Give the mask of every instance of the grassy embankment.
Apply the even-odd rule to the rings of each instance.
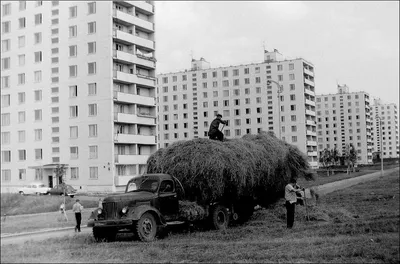
[[[108,243],[96,243],[91,235],[78,234],[73,237],[53,239],[39,243],[27,242],[22,245],[2,246],[1,262],[111,262],[221,262],[275,262],[360,263],[399,263],[399,176],[397,171],[381,178],[328,194],[322,198],[317,206],[309,205],[310,222],[305,221],[305,207],[297,206],[295,227],[292,231],[285,228],[285,210],[280,202],[275,207],[257,211],[251,220],[245,225],[230,228],[225,232],[214,231],[192,232],[175,232],[164,238],[151,243],[134,242],[130,236],[117,236],[118,242]]]

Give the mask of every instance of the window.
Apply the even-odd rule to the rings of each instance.
[[[88,74],[96,74],[96,62],[90,62],[92,63],[88,63]]]
[[[292,136],[292,142],[297,142],[297,136]]]
[[[88,95],[96,95],[97,93],[97,84],[95,83],[89,83],[88,86]]]
[[[78,138],[78,126],[70,126],[70,137],[71,139],[75,139]]]
[[[3,113],[5,114],[1,114],[1,126],[9,126],[10,124],[10,113]]]
[[[55,29],[51,29],[51,34],[53,35],[57,35],[59,33],[59,29],[57,28],[53,28]]]
[[[20,48],[25,47],[25,36],[19,36],[18,39],[18,47]]]
[[[41,13],[39,14],[35,14],[35,25],[43,24],[42,23],[42,14]]]
[[[26,159],[26,150],[18,150],[19,161],[25,161]]]
[[[290,100],[293,101],[297,100],[296,99],[294,94],[291,94],[290,96]]]
[[[22,143],[25,142],[25,131],[18,131],[18,142]]]
[[[35,149],[35,159],[38,160],[42,160],[42,149]]]
[[[90,171],[90,179],[98,179],[98,167],[89,167]]]
[[[26,19],[27,18],[23,17],[18,19],[19,23],[19,29],[22,29],[26,27]]]
[[[4,145],[10,144],[10,132],[1,132],[1,144]]]
[[[88,14],[95,14],[96,12],[96,2],[90,2],[92,3],[88,3]]]
[[[295,84],[290,84],[290,90],[295,90]]]
[[[52,11],[52,16],[58,15],[59,14],[59,10],[57,9],[53,10]]]
[[[278,81],[283,81],[283,75],[278,75]]]
[[[2,22],[2,32],[3,34],[8,33],[10,32],[11,22],[9,21],[4,21],[6,22]]]
[[[42,62],[42,52],[40,51],[36,52],[34,52],[35,63]]]
[[[97,137],[97,124],[92,124],[90,125],[89,126],[89,137]]]
[[[2,76],[1,79],[1,89],[10,88],[10,76]]]
[[[25,64],[25,54],[21,54],[23,55],[18,55],[18,60],[19,66],[24,66]]]
[[[295,80],[295,74],[289,74],[289,80]]]
[[[72,57],[76,57],[77,55],[77,45],[71,45],[73,46],[69,46],[69,56]]]
[[[10,169],[6,169],[1,171],[2,173],[2,181],[5,182],[10,182],[11,180],[11,171]]]
[[[70,26],[69,29],[69,36],[70,38],[78,36],[77,35],[77,27],[75,24],[74,26]]]
[[[6,70],[10,68],[10,57],[6,57],[8,58],[3,58],[2,61],[2,70]]]
[[[21,11],[26,10],[26,1],[19,1],[19,10]]]
[[[278,71],[282,71],[283,69],[283,65],[277,65],[277,69]]]
[[[26,178],[26,169],[19,169],[19,180],[24,181]]]
[[[58,74],[59,72],[59,68],[57,67],[55,67],[51,69],[53,75],[54,74]]]
[[[34,82],[37,83],[41,82],[42,80],[42,71],[35,71],[34,74]]]
[[[40,109],[36,109],[38,110],[34,110],[35,121],[41,121],[42,119],[42,110]]]
[[[78,159],[79,156],[78,151],[78,147],[76,146],[72,147],[70,147],[70,158],[73,159]]]
[[[98,146],[89,146],[89,159],[97,159],[98,157]]]
[[[89,22],[88,25],[88,34],[92,34],[96,33],[96,22]]]
[[[289,70],[294,70],[294,65],[295,64],[291,63],[289,65]]]
[[[71,6],[73,7],[69,7],[69,18],[73,18],[77,17],[77,6]]]
[[[72,98],[77,97],[77,85],[72,85],[74,86],[69,86],[69,97]]]
[[[70,118],[73,118],[78,117],[78,106],[70,106]]]
[[[69,77],[76,77],[77,75],[77,65],[73,65],[69,66]]]
[[[79,179],[79,168],[77,167],[71,167],[71,180],[75,180]]]
[[[97,104],[89,104],[89,116],[97,116]]]
[[[35,90],[34,93],[34,97],[35,101],[42,101],[42,90]]]
[[[261,83],[261,78],[260,77],[256,77],[255,79],[255,83]]]
[[[1,103],[1,107],[6,107],[10,106],[10,95],[8,94],[6,95],[2,95],[1,98],[2,98]]]
[[[95,54],[96,52],[96,42],[88,42],[88,54]]]

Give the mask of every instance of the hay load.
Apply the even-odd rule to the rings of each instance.
[[[184,186],[188,200],[200,202],[208,202],[220,199],[236,199],[251,196],[261,204],[269,204],[282,196],[284,188],[291,177],[313,177],[307,173],[308,168],[307,158],[294,146],[288,144],[267,133],[261,133],[257,135],[247,135],[239,139],[234,139],[223,142],[206,139],[197,139],[177,142],[164,149],[160,149],[148,158],[147,165],[147,173],[167,173],[179,179]]]

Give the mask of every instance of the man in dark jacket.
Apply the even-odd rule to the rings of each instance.
[[[212,122],[210,126],[208,134],[210,139],[223,141],[223,133],[219,130],[219,126],[221,123],[225,125],[227,125],[227,121],[222,120],[222,116],[221,114],[217,114],[217,116]]]

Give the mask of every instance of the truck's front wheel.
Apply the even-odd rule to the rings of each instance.
[[[144,213],[141,217],[137,222],[136,225],[136,229],[137,235],[140,240],[144,242],[150,242],[154,240],[156,236],[157,232],[157,225],[156,221],[154,217],[151,213]]]
[[[111,228],[101,228],[93,227],[93,235],[96,241],[99,242],[103,242],[103,241],[107,242],[111,242],[115,241],[116,235],[116,230],[115,230]]]
[[[229,215],[228,211],[226,207],[221,205],[217,205],[213,210],[212,217],[212,223],[214,228],[218,230],[223,230],[228,228],[229,222]]]

